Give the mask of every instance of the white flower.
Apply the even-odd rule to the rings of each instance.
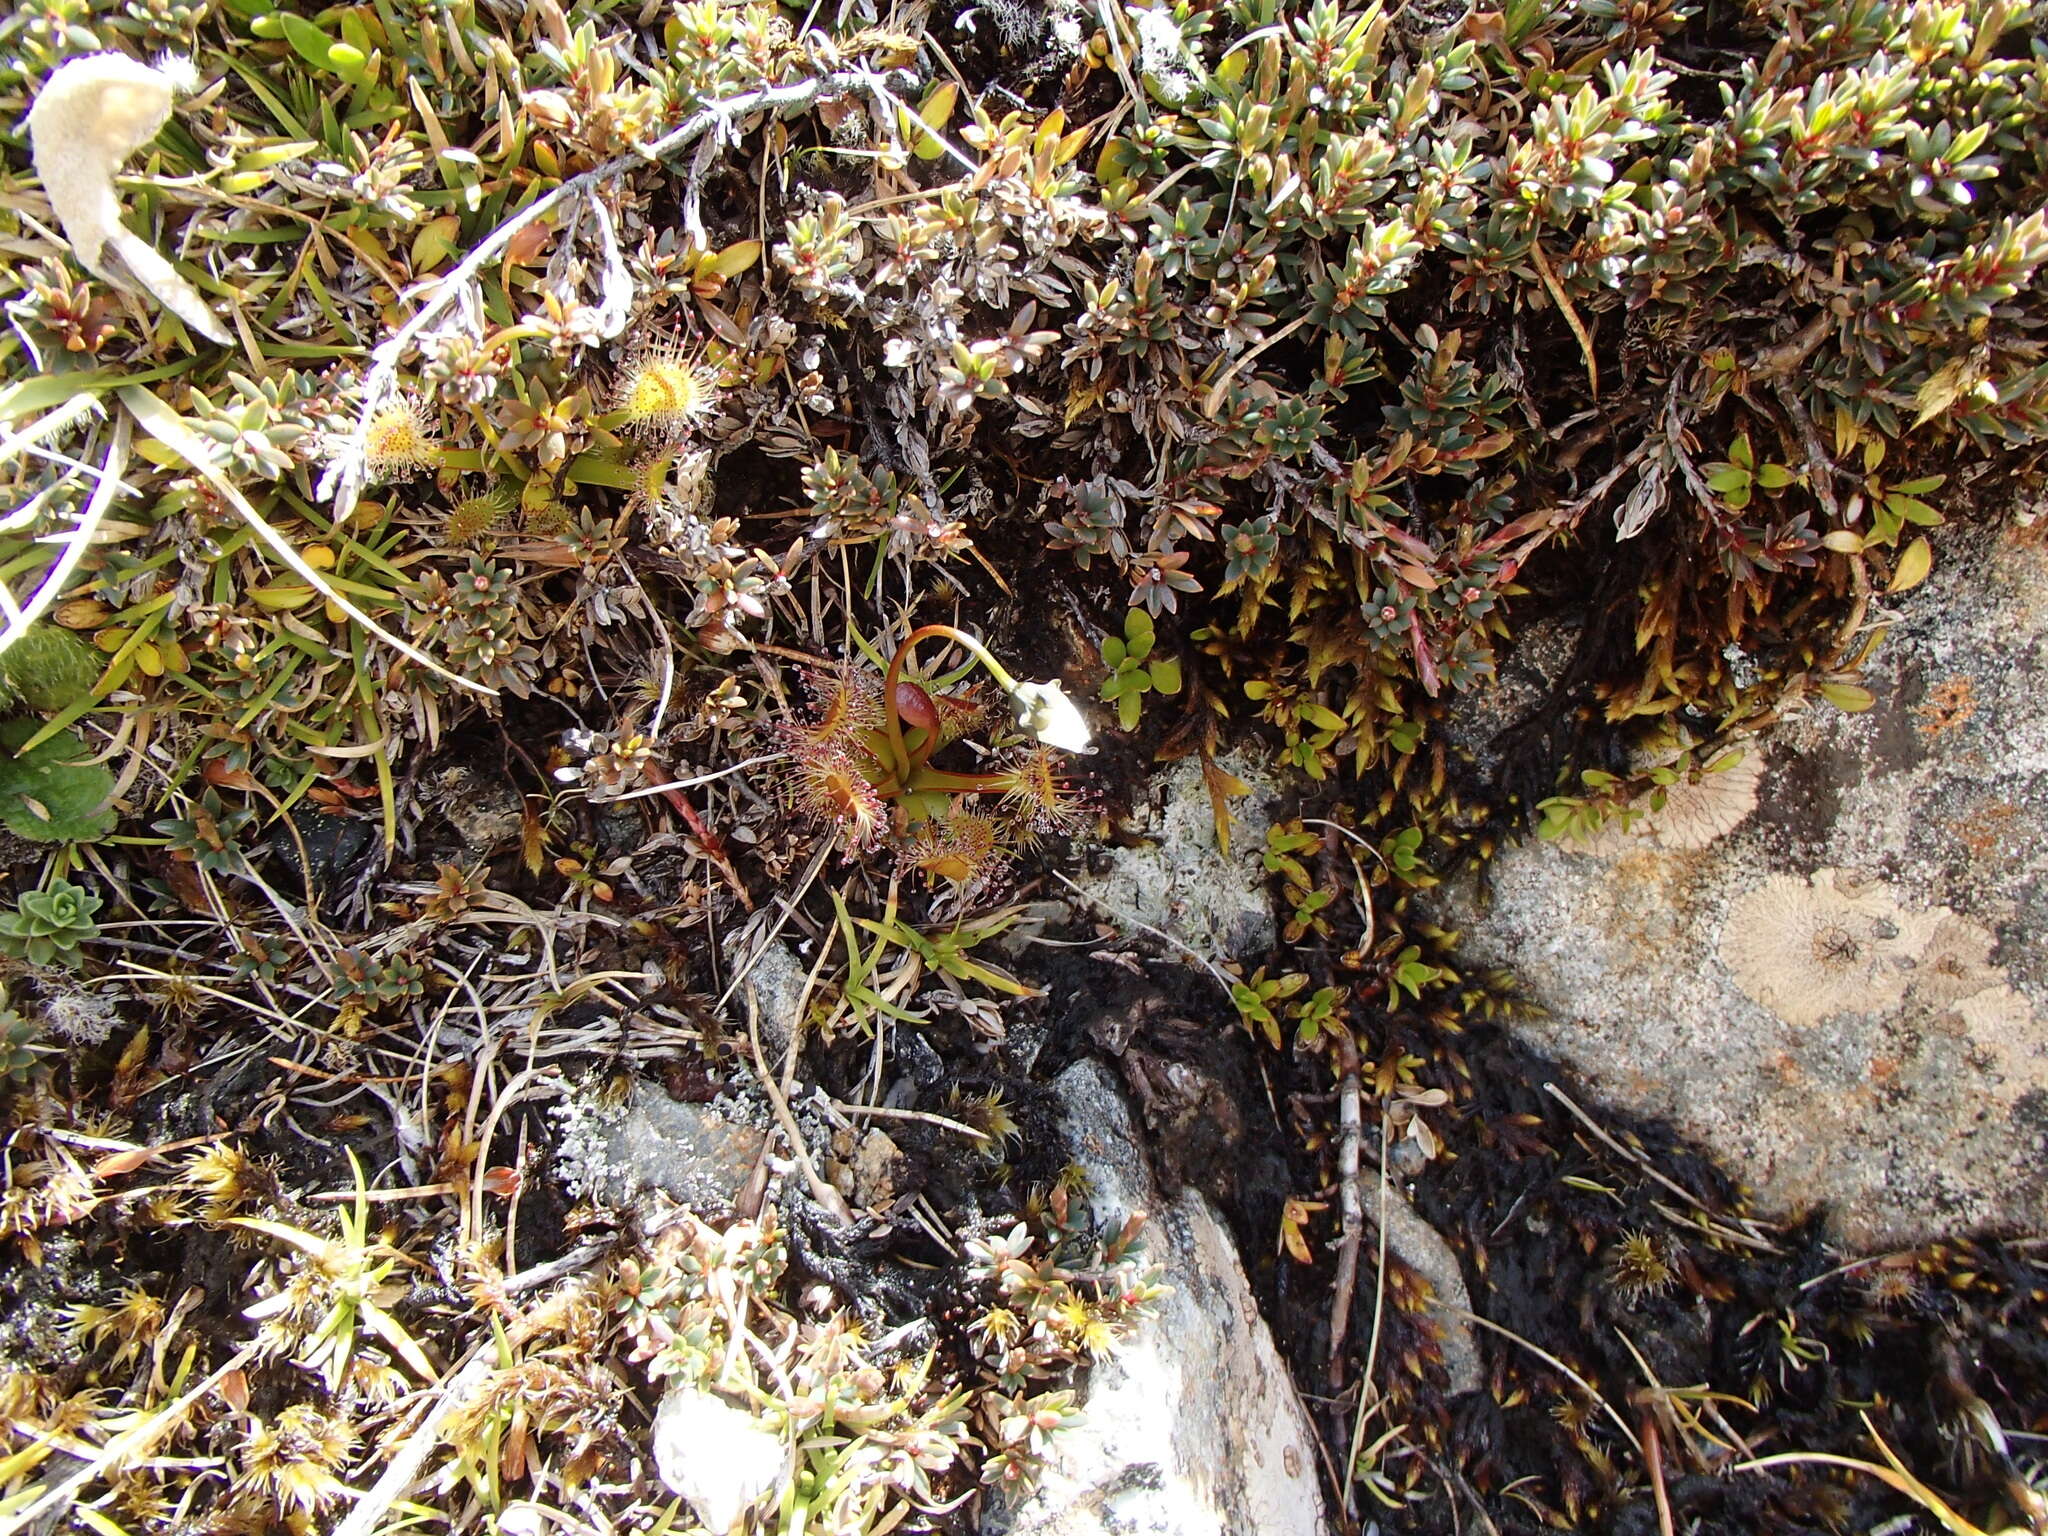
[[[662,1480],[689,1504],[702,1526],[719,1536],[738,1531],[746,1515],[766,1496],[776,1491],[790,1476],[792,1456],[785,1441],[751,1414],[706,1391],[678,1383],[671,1386],[658,1409],[653,1430],[653,1454]]]
[[[1064,751],[1083,753],[1091,750],[1092,734],[1086,720],[1074,703],[1065,695],[1058,680],[1046,683],[1024,682],[1016,684],[1009,696],[1015,720],[1018,726],[1039,741]]]

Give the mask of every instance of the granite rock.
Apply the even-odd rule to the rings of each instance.
[[[1326,1529],[1313,1431],[1250,1290],[1228,1231],[1201,1193],[1188,1189],[1170,1202],[1162,1196],[1145,1161],[1132,1115],[1106,1067],[1088,1060],[1069,1068],[1055,1083],[1076,1157],[1089,1172],[1096,1212],[1112,1222],[1137,1209],[1150,1215],[1142,1238],[1151,1256],[1164,1263],[1172,1293],[1114,1354],[1091,1370],[1082,1399],[1085,1421],[1054,1438],[1047,1473],[1031,1497],[1014,1510],[993,1509],[983,1524],[990,1536],[1283,1536],[1316,1536]]]
[[[1572,1066],[1612,1102],[1671,1120],[1745,1180],[1768,1211],[1786,1215],[1825,1206],[1837,1237],[1850,1245],[1902,1244],[1967,1229],[2018,1230],[2048,1221],[2048,687],[2041,632],[2048,610],[2048,555],[2038,530],[1953,536],[1930,582],[1872,615],[1891,627],[1863,676],[1875,706],[1849,715],[1810,695],[1748,747],[1735,772],[1711,778],[1638,826],[1574,848],[1530,840],[1503,850],[1480,885],[1453,886],[1441,904],[1471,963],[1508,966],[1549,1017],[1526,1027],[1531,1042]]]

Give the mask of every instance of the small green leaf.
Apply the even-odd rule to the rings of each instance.
[[[717,253],[711,264],[711,269],[722,277],[729,278],[737,276],[752,267],[759,259],[762,249],[762,242],[754,240],[745,240],[725,248]]]
[[[945,147],[935,135],[937,130],[943,129],[952,115],[959,93],[956,84],[947,82],[934,89],[919,109],[915,123],[906,114],[902,114],[905,136],[914,135],[913,152],[919,160],[935,160],[945,153]],[[934,132],[923,132],[919,129],[930,129]]]
[[[1176,695],[1181,691],[1183,679],[1180,663],[1177,658],[1164,658],[1151,662],[1149,672],[1152,687],[1164,695]]]
[[[1872,708],[1875,702],[1874,695],[1867,689],[1857,685],[1838,683],[1824,683],[1819,686],[1818,691],[1826,700],[1845,713],[1862,713]]]
[[[289,12],[281,11],[273,13],[284,38],[299,55],[312,65],[339,74],[347,73],[333,58],[334,49],[339,45],[312,22]],[[361,63],[361,53],[350,50],[356,57],[357,68]]]
[[[266,170],[297,160],[319,148],[317,141],[299,140],[267,146],[242,155],[237,162],[237,169],[249,171]]]
[[[360,83],[367,78],[366,69],[368,57],[362,50],[346,42],[333,42],[328,50],[328,65],[337,73],[354,83]]]
[[[1931,571],[1932,557],[1928,539],[1924,535],[1915,538],[1902,553],[1886,590],[1890,593],[1899,593],[1912,589],[1925,580]]]

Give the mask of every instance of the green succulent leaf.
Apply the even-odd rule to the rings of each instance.
[[[115,790],[113,774],[89,761],[89,748],[73,731],[62,731],[24,753],[20,750],[42,729],[38,721],[20,720],[0,724],[0,821],[19,836],[38,842],[89,842],[104,836],[113,830],[117,817],[109,805]]]
[[[82,958],[80,945],[99,936],[94,918],[103,904],[99,897],[60,878],[41,889],[23,893],[14,912],[0,913],[0,950],[28,960],[31,964],[45,966],[60,963],[75,967]]]

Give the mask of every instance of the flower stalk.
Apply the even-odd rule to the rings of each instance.
[[[1081,752],[1089,749],[1090,734],[1084,719],[1057,682],[1019,682],[979,640],[952,625],[934,622],[913,630],[896,649],[887,671],[883,692],[890,770],[904,786],[922,770],[938,744],[938,731],[918,726],[920,738],[913,747],[907,738],[898,689],[906,666],[919,641],[941,637],[961,646],[990,673],[1009,703],[1016,724],[1039,741],[1068,751]],[[1001,775],[946,774],[931,778],[917,786],[967,794],[998,787]]]

